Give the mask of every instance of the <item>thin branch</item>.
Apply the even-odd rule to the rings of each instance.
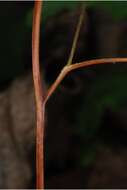
[[[36,106],[37,114],[37,118],[36,139],[36,168],[37,174],[36,172],[37,178],[37,189],[44,189],[44,123],[45,105],[47,101],[54,92],[55,90],[63,79],[64,79],[67,74],[74,70],[85,67],[90,66],[97,64],[108,64],[122,62],[120,63],[125,62],[127,63],[127,58],[112,58],[98,59],[87,61],[82,62],[71,65],[74,53],[76,46],[79,33],[83,17],[83,13],[81,13],[81,16],[79,20],[79,24],[78,24],[73,43],[72,48],[70,55],[69,60],[66,66],[64,67],[54,83],[51,86],[48,91],[46,97],[45,94],[45,89],[42,83],[39,66],[39,47],[40,27],[41,11],[42,1],[35,1],[34,11],[33,18],[32,39],[32,54],[33,74],[35,93]]]
[[[65,76],[71,72],[71,71],[76,70],[80,68],[83,68],[89,66],[101,64],[110,64],[114,63],[112,64],[117,63],[127,63],[127,58],[105,58],[101,59],[96,59],[82,62],[73,64],[68,66],[66,66],[62,69],[61,73],[60,73],[55,81],[51,86],[49,89],[45,98],[45,104],[47,101],[54,92],[58,86],[65,77]]]
[[[85,5],[83,4],[81,8],[81,12],[79,18],[76,28],[76,29],[73,40],[72,46],[69,57],[67,62],[66,67],[71,65],[72,63],[72,62],[74,55],[78,40],[79,35],[83,20],[84,16],[85,9]],[[49,91],[45,99],[45,104],[50,95],[50,93],[52,94],[55,90],[66,74],[66,70],[65,67],[64,67],[54,83],[52,85],[50,90],[49,88]]]
[[[84,16],[85,6],[84,3],[81,8],[81,11],[78,22],[75,33],[73,41],[71,50],[67,64],[67,65],[71,65],[72,64],[72,60],[74,56],[75,50],[76,48],[79,35],[83,20]]]
[[[42,82],[40,74],[39,61],[39,47],[40,29],[41,11],[42,1],[35,1],[33,16],[32,38],[32,56],[33,74],[34,85],[35,91],[36,109],[37,124],[36,133],[36,171],[37,189],[43,189],[44,187],[44,149],[43,145],[44,133],[44,110],[45,112],[44,103],[44,89],[42,85]]]

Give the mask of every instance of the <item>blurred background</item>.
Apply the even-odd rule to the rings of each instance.
[[[119,63],[118,64],[104,65],[89,67],[72,72],[64,79],[56,91],[48,102],[46,112],[45,149],[45,188],[127,188],[127,105],[127,64]],[[34,104],[33,93],[31,53],[32,14],[34,2],[0,2],[0,20],[1,24],[0,31],[0,105],[1,105],[0,112],[0,126],[1,134],[9,134],[0,139],[0,188],[35,188],[35,115]],[[116,2],[112,1],[103,2],[99,1],[84,1],[86,6],[84,19],[73,61],[73,63],[97,58],[116,57],[127,57],[127,2],[119,1]],[[63,67],[67,62],[80,12],[82,3],[79,1],[44,1],[41,28],[40,51],[40,62],[43,69],[44,82],[47,87],[52,84]],[[13,173],[17,176],[12,179]],[[5,129],[3,124],[7,121]],[[22,163],[22,167],[17,166]]]

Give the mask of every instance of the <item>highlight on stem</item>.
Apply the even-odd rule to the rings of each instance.
[[[40,25],[41,15],[42,1],[35,1],[33,16],[32,36],[32,65],[33,71],[34,89],[35,93],[36,111],[37,126],[36,129],[36,177],[37,189],[44,189],[44,148],[43,144],[44,146],[43,140],[44,142],[44,102],[44,87],[42,86],[40,70],[39,65],[39,50],[40,32]]]

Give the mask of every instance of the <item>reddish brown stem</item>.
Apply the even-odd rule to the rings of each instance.
[[[121,62],[119,63],[126,62],[127,64],[127,58],[104,58],[100,59],[96,59],[82,62],[73,64],[72,65],[68,65],[64,67],[54,83],[53,83],[49,89],[45,98],[45,104],[49,98],[54,92],[56,88],[57,88],[60,83],[65,77],[68,73],[74,70],[78,70],[77,69],[89,66],[100,64],[109,64],[116,63]]]
[[[40,74],[39,63],[39,47],[40,29],[41,11],[42,2],[40,1],[35,1],[33,17],[32,37],[32,56],[33,72],[33,76],[35,92],[36,110],[37,123],[36,134],[36,177],[37,189],[44,189],[44,148],[43,142],[44,136],[44,114],[45,110],[44,101],[44,89],[42,85],[42,82]]]

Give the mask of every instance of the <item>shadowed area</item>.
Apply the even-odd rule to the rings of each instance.
[[[127,156],[127,93],[126,85],[127,81],[127,64],[118,64],[108,65],[99,65],[71,72],[61,83],[47,104],[46,112],[45,149],[45,188],[54,188],[58,189],[71,188],[111,188],[127,188],[127,166],[126,162]],[[0,38],[1,39],[0,50],[1,67],[0,74],[0,167],[0,188],[35,188],[36,181],[35,176],[35,128],[36,124],[34,94],[31,66],[31,26],[33,2],[22,3],[10,2],[0,2],[0,19],[1,23]],[[125,13],[127,9],[127,2],[119,2],[91,3],[86,4],[86,12],[85,16],[73,61],[73,63],[96,58],[117,57],[127,57],[127,38],[126,34],[127,26],[127,16]],[[43,69],[43,76],[47,87],[52,84],[67,61],[70,51],[80,11],[80,5],[76,2],[61,2],[45,2],[44,7],[44,18],[41,29],[40,50],[40,62]]]

